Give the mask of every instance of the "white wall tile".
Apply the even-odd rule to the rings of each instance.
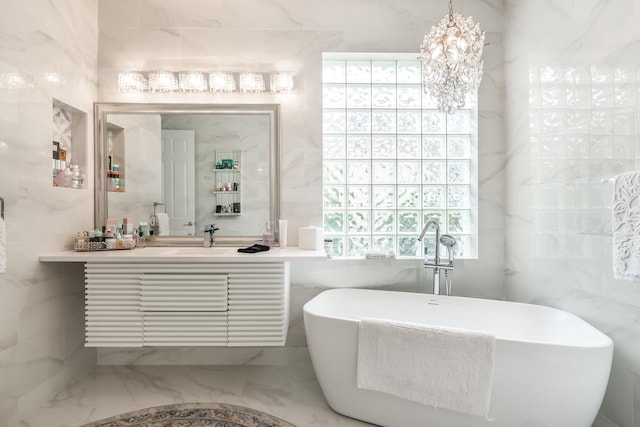
[[[39,264],[38,257],[41,253],[66,249],[77,227],[89,227],[92,223],[92,191],[52,187],[51,141],[53,137],[52,98],[56,99],[91,114],[92,103],[96,98],[98,33],[97,28],[98,1],[77,2],[68,0],[57,2],[27,0],[4,7],[0,27],[0,73],[18,72],[33,80],[34,88],[2,91],[0,111],[0,195],[5,201],[5,217],[8,231],[7,272],[0,275],[1,327],[0,377],[3,385],[0,389],[0,419],[8,422],[41,403],[54,390],[47,385],[86,370],[86,365],[64,365],[67,361],[78,359],[91,364],[96,357],[77,345],[78,339],[82,339],[81,330],[65,327],[82,304],[81,271]],[[41,75],[52,72],[61,75],[65,85],[53,86],[42,84]],[[87,129],[86,142],[91,153],[91,129]],[[93,166],[90,153],[87,167]]]
[[[628,59],[637,57],[637,32],[632,17],[637,16],[638,6],[634,1],[622,1],[609,4],[594,1],[575,3],[512,1],[505,3],[505,125],[507,148],[505,176],[507,299],[555,306],[577,314],[612,337],[616,346],[611,379],[597,426],[613,423],[622,427],[632,427],[635,404],[630,372],[636,372],[639,349],[635,343],[639,332],[637,285],[613,279],[611,260],[611,185],[600,180],[634,168],[637,146],[618,149],[614,157],[611,135],[619,132],[634,140],[638,138],[637,130],[625,125],[630,110],[634,116],[640,107],[636,98],[625,100],[624,109],[616,109],[613,94],[615,88],[628,88],[628,83],[600,82],[595,72],[606,71],[613,77],[616,67],[637,74],[639,62]],[[572,77],[574,68],[585,75],[578,82]]]

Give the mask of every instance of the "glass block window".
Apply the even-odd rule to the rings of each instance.
[[[434,218],[439,221],[442,233],[450,234],[457,239],[456,256],[460,258],[477,258],[477,103],[475,93],[468,97],[466,107],[451,116],[437,110],[437,103],[424,94],[421,82],[421,65],[415,54],[324,54],[323,60],[323,212],[325,237],[333,238],[334,257],[361,258],[367,253],[393,253],[398,258],[422,257],[424,244],[416,240],[424,224]],[[432,228],[425,238],[429,254],[435,253],[435,233]]]

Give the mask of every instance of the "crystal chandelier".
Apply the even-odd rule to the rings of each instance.
[[[457,109],[464,107],[467,94],[477,89],[482,78],[483,64],[481,57],[484,44],[485,32],[479,28],[479,23],[474,22],[471,16],[465,18],[462,14],[453,12],[452,0],[449,0],[449,14],[442,18],[437,26],[433,26],[429,34],[425,35],[421,48],[420,59],[422,63],[424,92],[437,100],[439,110],[453,113]]]

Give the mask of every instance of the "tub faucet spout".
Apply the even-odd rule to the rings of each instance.
[[[435,238],[436,242],[435,247],[435,252],[433,262],[429,262],[427,255],[427,247],[425,241],[423,245],[424,255],[424,268],[433,268],[433,294],[437,296],[440,292],[440,280],[439,243],[440,227],[437,220],[431,219],[425,224],[417,240],[419,241],[423,241],[425,234],[431,226],[435,226]]]
[[[430,226],[435,225],[435,230],[436,236],[435,234],[436,243],[435,252],[434,263],[439,264],[439,250],[438,245],[440,230],[439,224],[437,220],[432,219],[428,221],[424,226],[417,240],[422,241],[424,237]],[[423,245],[424,250],[425,262],[426,260],[427,250],[426,241]]]

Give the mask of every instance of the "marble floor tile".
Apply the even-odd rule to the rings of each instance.
[[[54,396],[36,412],[22,420],[16,427],[76,427],[89,422],[148,407],[177,403],[194,403],[213,402],[239,405],[266,412],[301,427],[363,427],[371,425],[339,415],[329,408],[323,396],[309,360],[282,366],[236,365],[232,366],[99,366],[88,375],[75,382]]]

